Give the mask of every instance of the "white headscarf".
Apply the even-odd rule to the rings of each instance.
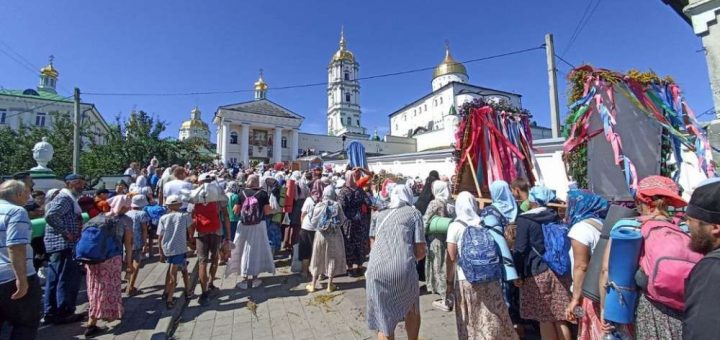
[[[470,226],[477,226],[481,224],[481,219],[478,214],[478,207],[477,202],[474,196],[470,193],[466,191],[462,191],[456,198],[455,203],[456,221],[461,221]]]
[[[440,180],[437,180],[432,183],[432,192],[435,199],[446,201],[449,199],[450,195],[448,183]]]
[[[390,203],[389,208],[398,208],[407,205],[412,206],[413,199],[413,195],[411,190],[408,186],[402,185],[398,185],[394,187],[392,192],[390,196]]]

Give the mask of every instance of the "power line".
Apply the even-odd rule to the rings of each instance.
[[[582,31],[588,23],[601,2],[601,0],[597,0],[594,7],[588,12],[587,11],[591,4],[592,4],[592,0],[590,0],[586,9],[576,27],[567,45],[563,51],[562,55],[567,55],[567,53],[580,35]],[[587,13],[587,16],[584,15]]]
[[[6,55],[9,58],[17,63],[24,68],[30,72],[34,74],[36,74],[36,70],[32,69],[31,67],[24,63],[16,57],[12,55],[8,52],[6,51],[2,48],[0,48],[0,53],[2,53]]]
[[[569,66],[574,69],[575,67],[574,65],[566,60],[560,56],[556,54],[555,55],[556,59],[557,58]]]
[[[0,39],[0,44],[6,47],[4,48],[15,54],[24,64],[28,66],[35,72],[34,70],[40,69],[26,58],[16,51],[9,45],[5,42],[1,40]]]
[[[120,93],[98,92],[84,92],[83,95],[94,96],[188,96],[209,95],[230,94],[252,92],[255,90],[247,89],[241,89],[239,90],[209,91],[185,92],[163,93]],[[525,53],[536,50],[545,49],[544,45],[536,47],[527,48],[499,54],[458,62],[458,64],[466,64],[483,61]],[[402,71],[362,77],[357,78],[358,81],[376,79],[403,75],[431,70],[435,69],[436,66],[426,67]],[[327,86],[329,82],[318,82],[312,83],[273,87],[272,90],[283,90],[314,87],[321,86]]]
[[[54,101],[55,102],[52,102],[40,105],[27,109],[22,110],[6,116],[6,120],[8,118],[17,116],[23,114],[23,113],[32,112],[39,109],[52,105],[56,105],[58,103]],[[63,97],[62,99],[69,99],[73,97],[72,95],[67,97]]]

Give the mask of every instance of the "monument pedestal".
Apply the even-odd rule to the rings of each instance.
[[[34,190],[46,192],[51,189],[60,189],[65,187],[65,183],[61,180],[54,174],[52,170],[47,169],[41,170],[31,170],[29,171],[34,183]]]

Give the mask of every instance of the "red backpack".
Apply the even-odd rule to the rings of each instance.
[[[639,264],[643,272],[647,275],[648,281],[646,292],[649,298],[670,308],[680,311],[684,311],[684,301],[685,281],[695,264],[702,259],[703,255],[689,249],[690,236],[677,225],[668,220],[656,219],[648,219],[642,223],[641,230],[644,242]]]

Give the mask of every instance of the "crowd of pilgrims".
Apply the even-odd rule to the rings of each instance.
[[[562,218],[552,203],[560,203],[554,191],[542,186],[531,187],[522,177],[512,182],[496,181],[490,185],[490,201],[481,209],[475,196],[465,190],[454,196],[451,179],[432,170],[425,180],[349,167],[340,172],[318,166],[305,172],[288,170],[281,166],[242,169],[238,167],[174,165],[162,169],[154,159],[146,169],[133,162],[126,172],[133,181],[118,181],[114,191],[98,190],[93,198],[81,195],[85,180],[76,174],[66,178],[69,187],[59,192],[35,193],[35,207],[45,215],[49,224],[62,223],[51,215],[62,208],[52,200],[65,196],[75,198],[69,213],[88,212],[91,218],[115,220],[126,252],[102,263],[85,265],[89,309],[88,337],[102,332],[96,322],[122,319],[121,272],[126,271],[126,295],[133,296],[141,292],[134,286],[141,266],[154,256],[153,243],[157,238],[160,261],[170,264],[163,297],[168,308],[174,307],[178,271],[188,287],[187,254],[196,253],[200,264],[200,304],[205,306],[217,288],[213,283],[218,265],[226,265],[225,274],[242,277],[236,288],[245,290],[263,286],[260,274],[275,274],[275,261],[288,252],[294,262],[301,262],[299,275],[305,278],[307,292],[339,290],[333,279],[345,275],[366,279],[367,325],[381,339],[394,337],[397,324],[404,322],[409,339],[418,339],[421,321],[419,297],[423,286],[427,293],[438,295],[431,306],[445,312],[454,312],[459,339],[523,339],[526,332],[538,332],[543,339],[604,339],[607,335],[643,339],[682,339],[684,314],[640,295],[635,324],[622,326],[604,322],[602,304],[583,297],[581,289],[591,255],[598,242],[610,202],[586,190],[570,189],[567,208]],[[666,219],[681,223],[672,213],[687,204],[678,195],[679,188],[669,179],[652,176],[640,182],[636,202],[641,217]],[[495,242],[474,244],[463,240],[476,227],[500,234],[511,251],[512,259],[494,263],[499,274],[484,281],[466,270],[473,268],[466,257],[498,250]],[[542,226],[554,222],[568,224],[573,268],[562,276],[550,268],[542,256],[545,246]],[[45,305],[45,322],[67,322],[68,314],[73,321],[77,291],[68,293],[68,276],[47,278]],[[215,205],[187,203],[188,192],[206,183],[213,183],[225,192]],[[446,233],[428,233],[431,221],[438,217],[452,218]],[[39,270],[47,260],[34,239],[35,263]],[[518,275],[512,280],[506,280],[505,266],[513,266]],[[253,218],[248,201],[260,207],[261,215]],[[45,247],[51,247],[52,233],[45,233]],[[58,270],[55,252],[48,266]],[[193,288],[182,293],[194,299]],[[66,272],[72,259],[62,263]],[[65,240],[74,244],[75,236]],[[607,257],[602,267],[607,271]]]

